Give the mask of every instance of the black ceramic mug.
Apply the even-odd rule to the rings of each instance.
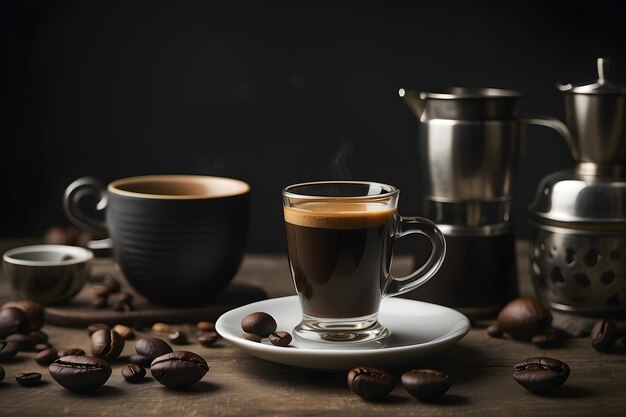
[[[66,214],[71,221],[80,227],[108,232],[113,242],[114,255],[129,284],[154,304],[174,306],[200,305],[209,303],[213,297],[226,287],[234,276],[243,257],[249,222],[249,185],[242,181],[227,178],[189,175],[148,175],[121,179],[112,182],[105,188],[92,178],[80,178],[69,185],[65,192],[64,205]],[[99,199],[96,210],[105,210],[105,221],[98,220],[84,212],[78,203],[86,196],[95,194]]]

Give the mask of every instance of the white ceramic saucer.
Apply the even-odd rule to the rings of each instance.
[[[386,298],[382,302],[378,320],[392,332],[385,347],[374,349],[370,348],[338,349],[327,343],[321,343],[317,346],[306,345],[296,339],[289,348],[272,346],[266,338],[260,343],[249,341],[242,338],[241,320],[248,314],[259,311],[267,312],[275,318],[278,324],[277,329],[292,333],[293,329],[301,320],[301,313],[298,296],[290,296],[260,301],[234,309],[222,315],[216,322],[216,329],[224,338],[251,355],[270,361],[297,367],[321,370],[344,370],[358,365],[379,366],[388,366],[405,363],[440,350],[455,343],[463,337],[470,329],[470,321],[462,314],[449,308],[423,302],[397,298]]]

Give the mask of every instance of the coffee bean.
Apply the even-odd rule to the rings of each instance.
[[[17,308],[23,311],[26,315],[28,319],[29,325],[29,330],[37,330],[44,326],[45,320],[44,308],[42,304],[33,301],[25,300],[20,301],[10,301],[5,303],[2,307],[2,309],[13,307]]]
[[[488,336],[495,338],[499,338],[503,336],[503,333],[498,323],[491,325],[487,327],[486,332]]]
[[[79,348],[70,348],[72,349],[59,350],[57,356],[59,358],[61,358],[65,356],[85,356],[85,351]]]
[[[5,372],[4,368],[0,366],[0,381],[2,381],[5,377]]]
[[[49,339],[48,334],[40,330],[34,330],[29,333],[29,336],[37,343],[35,344],[43,343],[47,343]]]
[[[15,375],[16,381],[21,385],[25,387],[32,387],[40,383],[42,376],[40,373],[32,372],[28,372],[26,373],[19,373]]]
[[[170,325],[163,323],[154,323],[152,327],[152,330],[158,333],[169,333],[171,329],[170,326]]]
[[[414,397],[422,401],[433,401],[445,394],[450,387],[449,379],[447,375],[439,370],[429,369],[415,369],[406,372],[401,375],[401,381],[405,389]]]
[[[95,331],[96,332],[97,330],[104,329],[108,330],[111,328],[109,326],[103,323],[93,323],[89,325],[88,324],[87,331],[89,336],[91,337]]]
[[[124,302],[118,302],[114,305],[113,309],[118,312],[127,312],[132,311],[132,305],[128,303]]]
[[[618,337],[618,329],[615,321],[608,319],[597,321],[593,327],[591,333],[591,344],[597,351],[604,352],[611,349]]]
[[[103,298],[107,300],[110,293],[110,291],[108,287],[102,284],[96,284],[91,286],[91,290],[93,294],[93,299],[99,298]]]
[[[172,353],[172,348],[166,342],[161,339],[150,337],[145,337],[138,340],[135,345],[135,349],[138,354],[144,356],[153,360],[158,357],[168,353]]]
[[[185,333],[181,331],[174,331],[168,335],[168,339],[172,344],[177,345],[184,345],[188,343],[188,339]]]
[[[113,330],[100,329],[91,335],[91,354],[95,357],[104,359],[108,361],[116,359],[120,354],[124,347],[124,340],[118,333]]]
[[[109,294],[111,294],[119,292],[121,288],[121,284],[119,282],[113,275],[109,274],[105,274],[102,280],[102,283],[108,291]]]
[[[131,364],[137,365],[143,368],[150,368],[151,363],[154,358],[148,357],[138,354],[134,354],[129,357],[129,362],[130,360]]]
[[[135,334],[132,328],[129,327],[124,325],[119,324],[113,327],[114,332],[115,331],[127,341],[127,340],[131,340],[135,338]]]
[[[133,303],[134,298],[133,294],[126,292],[121,292],[115,297],[114,301],[117,303],[125,303],[129,305]]]
[[[132,383],[136,383],[140,382],[144,378],[146,374],[146,370],[144,368],[134,364],[132,364],[122,368],[121,373],[127,382]]]
[[[383,370],[371,367],[363,366],[352,368],[347,375],[347,382],[351,391],[357,395],[367,400],[378,400],[383,398],[391,392],[395,386],[395,381],[388,373]]]
[[[97,294],[92,297],[91,302],[91,306],[94,308],[98,309],[102,309],[108,306],[108,296],[106,295],[99,295]]]
[[[270,333],[275,332],[277,327],[277,324],[274,318],[270,315],[264,312],[255,312],[244,317],[241,323],[241,326],[244,332],[256,334],[262,337],[268,337]]]
[[[89,392],[101,386],[107,381],[111,374],[112,370],[108,363],[103,359],[86,356],[68,356],[57,359],[49,367],[49,372],[55,381],[68,390],[79,393]]]
[[[30,329],[30,324],[26,313],[17,307],[8,307],[0,310],[0,339],[5,339],[7,336],[18,333],[25,333]]]
[[[201,332],[198,336],[198,342],[204,347],[211,347],[220,339],[220,335],[217,332],[213,331],[209,331],[205,332]]]
[[[538,301],[532,298],[526,297],[520,297],[509,302],[500,312],[498,316],[498,322],[501,330],[515,339],[524,340],[530,340],[534,335],[542,332],[550,326],[552,319],[550,312]]]
[[[283,347],[289,346],[292,340],[292,336],[287,332],[281,331],[277,331],[279,332],[274,332],[269,335],[269,340],[273,345]]]
[[[12,342],[0,341],[0,362],[7,361],[15,357],[18,352],[18,349],[16,344]]]
[[[36,345],[35,345],[33,349],[33,350],[37,352],[41,352],[50,348],[53,346],[47,343],[40,343]]]
[[[208,372],[209,368],[205,360],[200,356],[194,353],[186,351],[176,351],[156,358],[151,365],[151,374],[158,382],[170,388],[180,388],[192,385],[199,381]]]
[[[36,355],[34,359],[39,365],[44,366],[48,366],[55,361],[58,357],[58,352],[55,348],[50,348],[45,350],[41,351]]]
[[[36,343],[35,339],[30,336],[31,335],[25,334],[16,333],[10,335],[5,338],[6,341],[14,343],[17,347],[19,351],[32,351]]]
[[[215,331],[215,327],[214,323],[205,321],[201,321],[196,324],[198,330],[202,332],[213,332]]]
[[[44,243],[48,244],[65,245],[69,244],[68,236],[64,228],[57,226],[50,226],[45,232],[43,238]]]
[[[552,328],[550,328],[545,331],[532,337],[531,342],[536,346],[543,349],[547,349],[559,347],[563,345],[567,336],[562,331]]]
[[[259,343],[262,341],[262,337],[258,335],[251,333],[247,333],[245,331],[242,335],[242,337],[243,339],[258,343]]]
[[[556,359],[545,357],[538,357],[525,360],[519,363],[514,366],[513,377],[518,383],[531,392],[538,394],[545,394],[561,386],[567,379],[570,373],[570,369],[568,365]]]

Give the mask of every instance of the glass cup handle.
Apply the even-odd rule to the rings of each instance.
[[[434,223],[427,219],[419,217],[400,217],[394,237],[397,238],[412,234],[421,234],[425,236],[430,240],[432,247],[431,253],[426,263],[410,274],[403,277],[393,277],[390,273],[387,280],[387,285],[383,293],[384,297],[394,296],[402,294],[412,290],[422,285],[432,278],[439,269],[442,264],[445,257],[446,249],[446,244],[444,236],[440,230]]]
[[[65,191],[63,205],[64,211],[69,220],[78,227],[89,230],[107,233],[106,225],[104,221],[98,220],[84,213],[79,206],[79,201],[86,195],[94,194],[98,196],[99,200],[96,206],[97,211],[105,210],[107,203],[107,195],[105,189],[96,179],[88,177],[84,177],[76,180],[69,185]]]

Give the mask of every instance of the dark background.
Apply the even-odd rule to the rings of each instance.
[[[352,178],[392,183],[402,190],[400,210],[404,215],[420,212],[421,205],[416,163],[416,122],[397,95],[399,86],[423,91],[448,86],[502,87],[522,90],[519,114],[544,114],[563,118],[563,99],[555,87],[555,81],[587,81],[595,78],[595,57],[604,56],[626,63],[625,7],[621,1],[472,1],[356,2],[131,1],[0,1],[0,237],[38,236],[51,224],[65,222],[61,206],[62,191],[75,178],[91,174],[105,182],[130,175],[152,173],[193,173],[235,177],[248,181],[253,188],[250,252],[284,251],[280,189],[289,183],[333,178],[328,166],[341,148],[347,151],[346,165]],[[564,141],[552,130],[531,126],[518,171],[515,212],[518,234],[525,235],[525,210],[542,175],[573,165]],[[618,81],[625,71],[616,69]]]

